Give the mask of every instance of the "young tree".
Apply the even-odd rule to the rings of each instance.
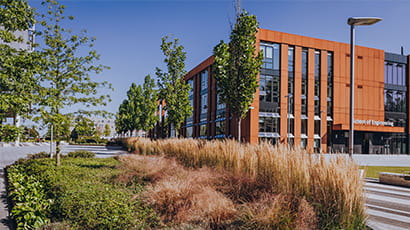
[[[118,113],[116,115],[116,121],[115,119],[116,129],[117,133],[123,133],[131,130],[131,112],[128,100],[125,100],[120,104]]]
[[[141,105],[142,105],[142,109],[140,109],[144,112],[140,114],[140,119],[142,130],[147,131],[151,130],[155,125],[158,120],[158,116],[156,116],[157,106],[158,97],[158,93],[155,89],[156,83],[155,85],[155,80],[148,75],[144,78],[144,82],[142,88],[142,96],[143,101]]]
[[[158,118],[155,115],[157,103],[157,93],[155,89],[155,81],[148,74],[144,80],[144,84],[137,86],[134,82],[130,87],[129,91],[127,93],[127,99],[120,106],[116,121],[117,131],[121,132],[137,130],[142,130],[147,131],[153,128]]]
[[[105,124],[104,131],[103,135],[106,137],[109,137],[111,133],[110,125],[109,124]]]
[[[26,0],[17,0],[13,1],[7,0],[0,0],[0,124],[2,119],[7,114],[17,116],[15,115],[29,116],[31,105],[37,100],[34,94],[37,90],[37,80],[34,73],[38,72],[39,62],[38,54],[30,52],[32,47],[29,30],[31,29],[34,23],[34,12],[29,6]]]
[[[84,30],[79,34],[74,34],[69,30],[62,27],[60,23],[64,20],[73,20],[72,16],[64,16],[65,5],[60,5],[56,0],[46,0],[42,3],[45,7],[47,13],[41,15],[39,20],[41,27],[37,34],[43,44],[38,51],[42,56],[44,62],[39,77],[42,83],[39,93],[41,99],[39,105],[40,114],[38,118],[44,123],[53,125],[56,134],[57,145],[56,150],[58,166],[60,163],[59,135],[62,123],[66,122],[68,118],[67,114],[63,113],[64,109],[76,104],[81,104],[87,107],[106,104],[106,100],[109,99],[108,95],[98,95],[97,88],[108,85],[108,82],[96,82],[90,79],[91,72],[97,74],[107,67],[93,63],[100,58],[93,48],[94,38],[87,37]],[[80,113],[90,114],[90,111],[82,110]],[[94,111],[93,114],[100,114],[104,111]]]
[[[250,15],[244,10],[238,17],[230,36],[230,41],[228,45],[222,41],[214,48],[214,54],[215,58],[214,67],[214,75],[218,83],[218,93],[222,102],[226,103],[232,113],[237,120],[238,124],[238,141],[241,142],[241,120],[245,117],[254,98],[255,93],[258,86],[258,81],[257,76],[260,70],[262,63],[262,52],[256,52],[256,35],[258,28],[258,23],[255,15]]]
[[[189,85],[183,79],[186,73],[185,68],[186,53],[182,50],[185,48],[181,45],[179,45],[179,39],[174,39],[174,41],[167,42],[168,38],[167,36],[162,39],[161,49],[165,57],[164,61],[167,66],[167,72],[163,72],[160,68],[156,68],[156,74],[158,78],[159,95],[159,99],[165,100],[165,104],[164,109],[167,114],[165,125],[171,124],[175,130],[177,135],[181,125],[192,112],[192,108],[190,104],[188,93],[189,93]]]
[[[96,134],[95,123],[90,119],[86,117],[82,116],[78,116],[75,120],[76,124],[74,128],[71,133],[71,138],[76,139],[77,139],[82,136],[86,136],[90,137]]]

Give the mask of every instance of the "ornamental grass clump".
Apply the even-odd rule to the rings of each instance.
[[[245,183],[237,189],[245,194],[226,194],[233,199],[242,199],[250,201],[260,199],[260,194],[266,192],[285,197],[287,201],[291,202],[291,213],[297,212],[300,202],[307,202],[304,206],[312,208],[318,220],[316,225],[320,229],[365,229],[365,222],[363,182],[359,175],[359,167],[351,160],[340,156],[327,161],[321,155],[312,155],[301,149],[282,146],[273,146],[268,143],[263,143],[255,145],[247,144],[239,144],[233,140],[213,141],[206,141],[190,139],[169,139],[153,141],[145,139],[130,138],[128,142],[134,144],[134,148],[138,149],[143,145],[147,152],[161,156],[174,157],[185,166],[194,168],[209,167],[215,170],[224,170],[239,178],[243,177]],[[230,190],[222,186],[225,191]],[[295,218],[291,219],[297,222]]]

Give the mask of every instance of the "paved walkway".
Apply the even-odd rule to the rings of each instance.
[[[369,216],[366,224],[374,230],[406,230],[410,229],[410,188],[401,187],[369,182],[365,183],[366,199],[366,210]]]
[[[358,164],[362,166],[391,166],[410,167],[410,155],[387,155],[365,154],[354,154],[353,157],[354,161]],[[348,154],[323,154],[327,160],[338,156],[342,156],[348,158]]]

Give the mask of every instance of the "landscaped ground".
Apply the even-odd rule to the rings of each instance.
[[[54,166],[54,160],[46,158],[19,161],[8,169],[9,195],[13,200],[12,216],[19,224],[20,229],[36,228],[45,225],[44,229],[98,229],[307,229],[365,229],[364,199],[361,180],[357,172],[358,166],[348,159],[337,158],[328,162],[323,159],[314,159],[300,150],[273,147],[267,144],[257,145],[240,145],[234,141],[214,142],[206,142],[194,140],[167,140],[154,142],[143,139],[129,140],[128,145],[142,155],[135,155],[104,159],[89,158],[89,154],[84,153],[68,154],[72,157],[62,158],[62,166]],[[30,158],[47,157],[45,154]]]
[[[362,166],[359,168],[363,169],[366,168],[366,177],[373,178],[379,178],[379,172],[385,172],[398,173],[402,173],[409,174],[410,172],[410,167],[396,167],[378,166]]]

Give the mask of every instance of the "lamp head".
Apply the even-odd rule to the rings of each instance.
[[[382,18],[376,17],[352,17],[348,18],[347,24],[355,26],[364,25],[371,25],[376,23],[382,20]]]

